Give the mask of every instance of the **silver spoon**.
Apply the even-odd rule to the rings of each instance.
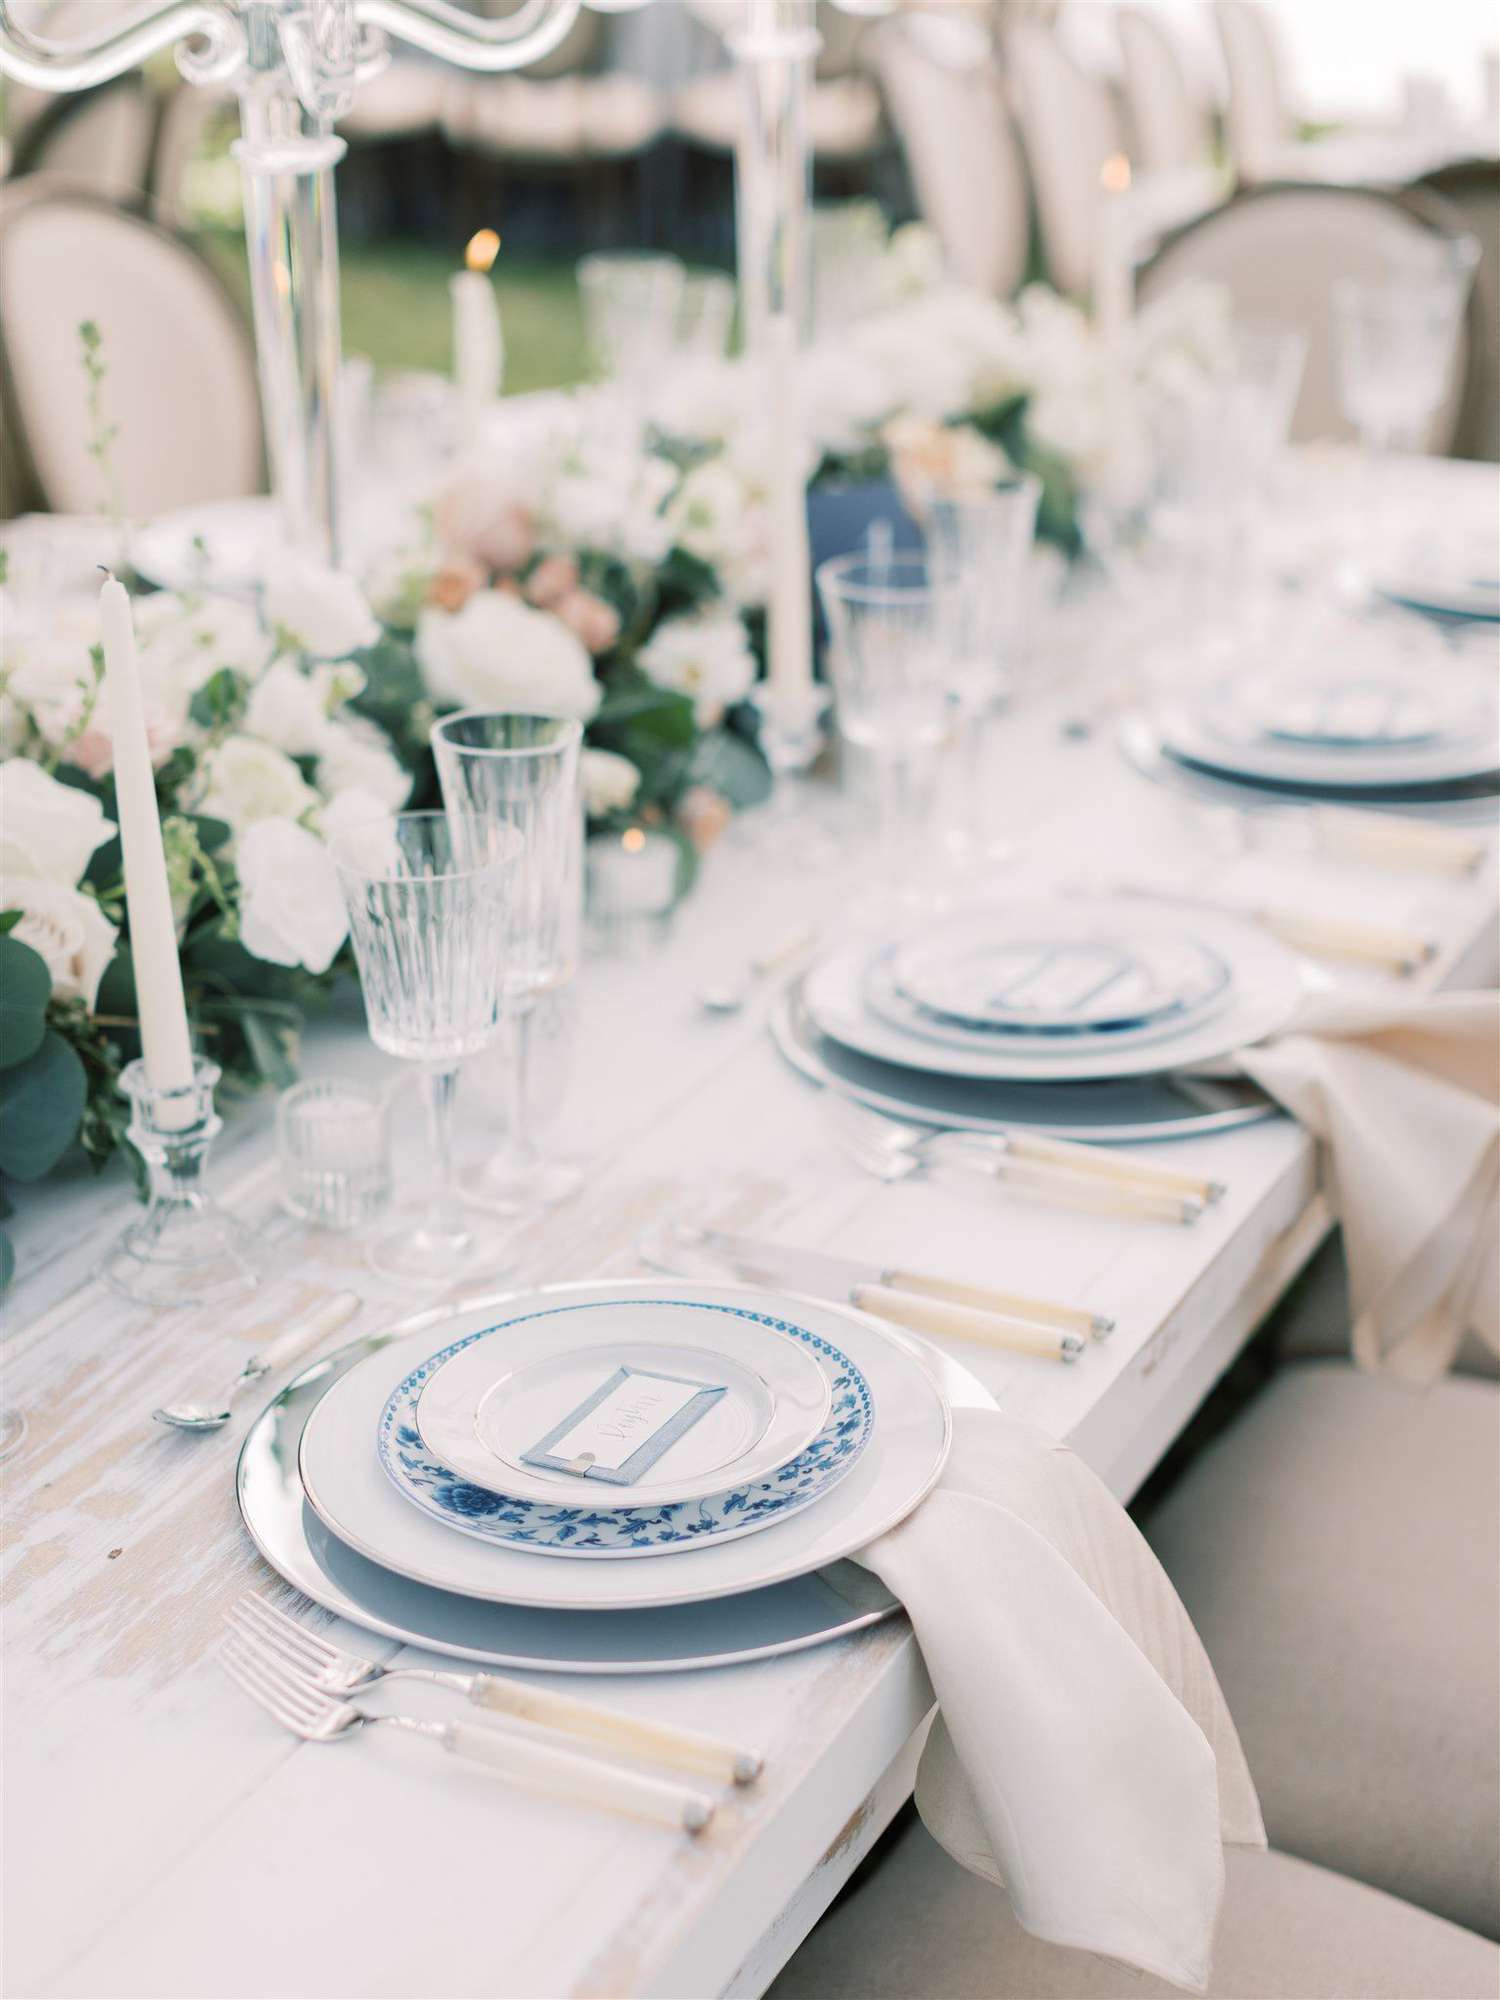
[[[700,1006],[712,1013],[731,1014],[740,1010],[761,981],[796,958],[812,946],[817,934],[814,925],[806,923],[769,948],[747,959],[732,976],[709,982],[699,988],[697,996]]]
[[[213,1410],[206,1406],[184,1404],[155,1409],[153,1419],[167,1426],[194,1432],[214,1431],[227,1422],[232,1413],[228,1405],[246,1387],[302,1355],[354,1316],[363,1303],[359,1296],[347,1291],[338,1293],[305,1315],[266,1347],[249,1358],[226,1392],[223,1409]]]

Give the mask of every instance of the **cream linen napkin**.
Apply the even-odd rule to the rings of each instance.
[[[1205,1652],[1171,1584],[1122,1507],[1081,1460],[1046,1434],[991,1411],[956,1410],[952,1453],[937,1488],[909,1518],[858,1557],[903,1603],[913,1624],[940,1706],[919,1767],[915,1799],[927,1829],[962,1866],[1006,1888],[1021,1924],[1040,1938],[1109,1956],[1198,1992],[1206,1985],[1223,1878],[1222,1841],[1265,1845],[1257,1797],[1234,1729]]]
[[[1342,1222],[1350,1279],[1355,1360],[1419,1382],[1431,1381],[1450,1365],[1468,1328],[1500,1351],[1500,1320],[1492,1277],[1500,1205],[1500,994],[1461,992],[1422,997],[1334,992],[1310,997],[1288,1032],[1240,1054],[1239,1066],[1323,1142],[1329,1203]]]

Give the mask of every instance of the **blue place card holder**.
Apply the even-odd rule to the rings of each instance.
[[[623,1365],[535,1445],[520,1454],[524,1464],[619,1486],[635,1483],[727,1392],[724,1387]]]

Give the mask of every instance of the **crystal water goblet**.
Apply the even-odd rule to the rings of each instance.
[[[413,812],[378,818],[350,828],[330,848],[346,902],[371,1039],[386,1053],[420,1065],[432,1158],[427,1203],[419,1219],[371,1242],[371,1266],[388,1277],[423,1283],[447,1281],[495,1247],[472,1229],[456,1199],[452,1161],[452,1106],[461,1062],[493,1041],[500,1031],[506,974],[514,949],[519,836],[487,828],[483,839],[466,837],[459,814]]]
[[[818,567],[816,581],[828,627],[828,663],[834,687],[837,726],[846,742],[869,754],[876,782],[877,844],[885,889],[898,897],[911,886],[921,842],[920,809],[935,755],[949,737],[949,667],[940,615],[941,595],[926,556],[908,553],[860,552],[831,559]]]
[[[937,615],[953,717],[955,777],[944,834],[945,843],[959,858],[999,858],[1009,847],[993,824],[994,789],[985,781],[990,727],[996,709],[1015,692],[1024,633],[1028,576],[1042,485],[1033,475],[1021,475],[977,496],[934,499],[925,517],[928,559],[937,592]]]
[[[682,315],[687,271],[681,260],[673,255],[644,252],[614,252],[585,255],[576,266],[588,350],[597,376],[617,384],[628,394],[643,394],[665,357],[675,347]]]
[[[583,887],[583,806],[580,769],[582,726],[575,720],[537,714],[471,710],[446,717],[433,728],[432,743],[443,799],[479,860],[495,845],[519,847],[512,872],[511,946],[502,975],[503,1009],[509,1048],[508,1110],[505,1146],[481,1168],[463,1178],[467,1198],[505,1213],[553,1203],[575,1192],[582,1178],[575,1163],[541,1155],[532,1138],[529,1111],[529,1042],[533,1011],[542,996],[566,984],[576,972],[581,946]]]

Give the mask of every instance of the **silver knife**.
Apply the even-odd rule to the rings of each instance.
[[[1067,1333],[1102,1338],[1113,1329],[1114,1320],[1092,1312],[997,1289],[957,1283],[891,1267],[883,1267],[814,1250],[766,1242],[721,1229],[677,1226],[669,1232],[652,1232],[640,1242],[641,1256],[658,1267],[691,1273],[692,1257],[708,1256],[744,1281],[767,1284],[858,1305],[888,1316],[894,1294],[935,1303],[962,1313],[1015,1321],[1023,1333],[1027,1326],[1061,1328]],[[1061,1358],[1072,1358],[1083,1342],[1060,1344]],[[964,1329],[957,1323],[946,1329],[961,1334]],[[880,1302],[870,1302],[871,1291],[881,1294]],[[982,1332],[977,1324],[969,1330],[976,1337]]]

